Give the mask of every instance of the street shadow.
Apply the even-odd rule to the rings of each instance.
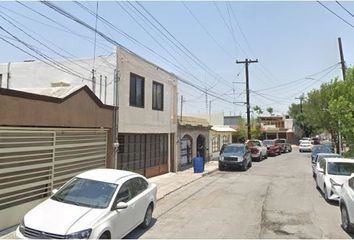
[[[329,204],[333,206],[338,206],[339,208],[339,202],[338,201],[330,200],[326,201],[324,197],[324,193],[317,187],[316,188],[318,192],[319,192],[323,199],[325,201]]]
[[[139,238],[152,227],[154,226],[157,221],[156,217],[155,219],[154,217],[151,222],[151,224],[149,228],[144,229],[140,227],[138,227],[131,232],[122,239],[137,239]]]

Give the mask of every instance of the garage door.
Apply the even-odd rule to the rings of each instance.
[[[18,223],[26,212],[34,206],[48,197],[53,189],[59,187],[69,179],[79,173],[94,168],[105,167],[106,162],[107,142],[107,130],[103,129],[77,129],[21,128],[0,128],[0,231]]]

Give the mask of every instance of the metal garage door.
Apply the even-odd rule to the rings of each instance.
[[[59,187],[69,179],[75,175],[86,170],[102,167],[106,167],[107,139],[107,130],[103,129],[77,129],[21,128],[0,128],[0,230],[17,224],[28,210],[49,196],[50,192],[55,188]]]

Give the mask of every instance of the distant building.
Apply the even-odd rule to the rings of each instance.
[[[293,119],[290,119],[285,116],[262,116],[260,117],[261,123],[261,128],[262,138],[265,139],[270,139],[283,138],[287,139],[290,143],[294,143],[295,144],[297,140],[294,131]]]

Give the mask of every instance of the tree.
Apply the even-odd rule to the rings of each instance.
[[[254,108],[253,106],[253,110],[259,117],[259,115],[263,114],[263,111],[257,104]]]
[[[266,109],[268,113],[272,116],[273,116],[273,108],[271,107],[269,107]]]

